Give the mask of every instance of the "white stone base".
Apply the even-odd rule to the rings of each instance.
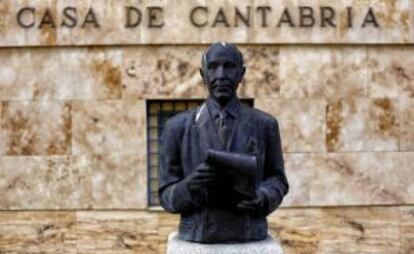
[[[283,254],[283,251],[279,243],[270,236],[266,239],[261,241],[257,241],[246,243],[218,244],[202,244],[189,242],[178,239],[178,235],[176,231],[170,234],[168,239],[167,254]]]

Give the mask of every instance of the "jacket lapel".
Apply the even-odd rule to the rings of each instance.
[[[244,149],[249,141],[251,136],[255,136],[255,131],[253,123],[252,124],[250,120],[250,116],[249,112],[244,105],[241,105],[240,108],[239,116],[236,120],[233,125],[233,129],[228,143],[227,150],[235,152],[245,152]]]

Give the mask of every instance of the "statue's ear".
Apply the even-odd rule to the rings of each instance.
[[[242,81],[246,71],[246,67],[244,66],[243,66],[240,71],[238,83],[240,83]]]

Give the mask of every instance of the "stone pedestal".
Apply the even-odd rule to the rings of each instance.
[[[279,243],[276,241],[269,235],[267,239],[260,241],[245,243],[221,244],[201,244],[188,242],[178,239],[178,235],[176,231],[170,234],[168,239],[167,254],[283,254],[283,251]]]

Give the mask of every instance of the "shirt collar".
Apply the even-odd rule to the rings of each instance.
[[[225,111],[229,116],[230,114],[233,118],[237,118],[238,116],[240,104],[239,98],[235,97],[222,109],[218,103],[211,97],[209,97],[206,102],[211,114],[212,118],[214,119],[219,115],[221,111]]]

